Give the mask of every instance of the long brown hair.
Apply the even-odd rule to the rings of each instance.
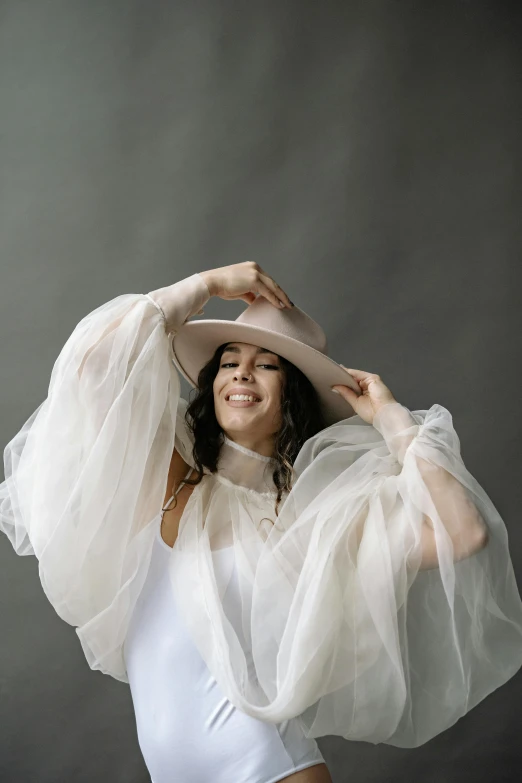
[[[305,441],[327,426],[322,413],[317,392],[306,376],[294,364],[279,355],[283,374],[280,403],[282,418],[282,425],[278,432],[275,440],[273,457],[276,461],[273,473],[273,479],[277,492],[275,511],[276,517],[284,490],[290,493],[293,477],[293,463]],[[223,430],[216,419],[214,400],[213,383],[219,369],[221,358],[228,341],[218,347],[209,361],[203,366],[198,375],[196,388],[190,391],[197,394],[189,403],[185,413],[185,420],[194,437],[193,458],[198,474],[195,479],[187,479],[185,483],[195,486],[203,479],[203,466],[212,473],[216,472],[222,440]]]

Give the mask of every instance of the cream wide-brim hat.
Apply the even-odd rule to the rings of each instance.
[[[339,394],[331,392],[331,385],[342,384],[352,388],[357,395],[361,393],[358,385],[349,372],[327,356],[327,338],[321,326],[299,307],[279,309],[264,296],[259,295],[235,320],[205,319],[186,321],[172,338],[173,362],[191,386],[197,387],[197,380],[200,370],[212,357],[219,344],[232,341],[243,342],[263,347],[285,358],[297,367],[309,380],[317,392],[327,426],[356,415],[353,407]]]

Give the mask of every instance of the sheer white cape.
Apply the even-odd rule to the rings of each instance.
[[[490,499],[464,466],[450,412],[440,405],[411,413],[397,402],[384,407],[372,427],[356,416],[334,424],[305,442],[294,464],[296,479],[276,518],[269,463],[224,441],[217,475],[206,473],[185,507],[170,565],[172,590],[197,647],[227,697],[239,710],[274,724],[298,715],[307,736],[340,735],[344,738],[407,747],[419,746],[449,727],[518,671],[522,663],[522,605],[509,553],[507,529]],[[174,444],[192,466],[191,441],[183,418],[187,402],[181,398],[179,378],[162,316],[146,294],[118,295],[83,318],[68,339],[53,368],[47,397],[4,450],[5,480],[0,486],[0,526],[19,555],[36,555],[44,593],[62,619],[76,627],[89,666],[126,683],[127,677],[122,649],[130,616],[146,576]],[[220,602],[228,579],[216,579],[212,550],[231,545],[239,577],[243,628],[234,628]],[[486,546],[457,561],[455,557],[480,520],[490,536]],[[433,524],[438,565],[419,571],[427,529],[424,514]]]

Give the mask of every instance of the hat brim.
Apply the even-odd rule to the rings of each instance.
[[[353,407],[340,395],[332,394],[331,385],[342,384],[352,389],[356,394],[360,394],[360,388],[349,372],[325,354],[293,338],[257,326],[245,325],[231,321],[216,319],[203,319],[186,323],[172,338],[173,363],[191,386],[197,387],[197,380],[200,370],[212,357],[219,345],[228,342],[243,342],[260,346],[281,356],[289,361],[302,371],[316,389],[327,425],[333,424],[356,415]]]

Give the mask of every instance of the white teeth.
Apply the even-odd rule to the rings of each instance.
[[[250,396],[239,394],[235,394],[237,395],[231,395],[227,398],[230,400],[249,401],[255,401],[257,402],[258,400],[252,396]]]

